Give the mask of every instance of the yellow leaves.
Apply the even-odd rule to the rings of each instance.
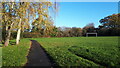
[[[54,23],[51,23],[50,18],[48,17],[50,17],[48,8],[53,5],[52,2],[48,1],[49,2],[39,2],[41,3],[37,2],[39,3],[33,2],[34,3],[28,2],[26,2],[22,3],[24,2],[18,3],[15,2],[13,7],[13,9],[11,5],[12,3],[9,4],[8,2],[8,6],[11,8],[6,8],[15,11],[16,16],[15,14],[14,16],[16,17],[10,17],[14,15],[11,15],[11,12],[7,11],[9,12],[5,12],[4,16],[5,14],[5,19],[4,19],[9,25],[9,27],[11,23],[14,22],[13,29],[15,29],[22,28],[23,30],[29,28],[30,28],[30,23],[28,22],[33,21],[32,24],[33,25],[38,24],[36,25],[48,27],[48,29],[53,25],[50,25]],[[22,25],[19,25],[20,19],[22,19],[22,23],[23,21]],[[40,18],[36,19],[36,17],[37,16]],[[32,20],[37,19],[34,21]],[[1,12],[0,14],[1,16]]]

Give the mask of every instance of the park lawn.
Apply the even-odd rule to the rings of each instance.
[[[2,47],[0,47],[0,68],[2,65]]]
[[[93,66],[100,66],[104,67],[105,65],[105,67],[112,66],[119,66],[120,62],[120,57],[119,59],[120,55],[119,50],[120,50],[120,46],[118,46],[118,37],[66,37],[62,38],[33,38],[33,40],[37,40],[52,58],[56,64],[56,65],[63,66],[91,66],[95,67]]]
[[[24,66],[27,61],[27,57],[26,57],[28,54],[30,46],[30,40],[26,39],[21,39],[20,44],[19,45],[15,45],[15,40],[12,40],[11,39],[10,44],[12,44],[6,47],[2,47],[2,66]]]

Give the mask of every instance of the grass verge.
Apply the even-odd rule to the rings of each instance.
[[[30,46],[30,41],[27,39],[23,39],[21,40],[19,45],[13,45],[15,42],[15,40],[11,40],[10,43],[13,44],[6,47],[2,47],[2,66],[24,66],[24,65],[27,61],[27,57],[26,57],[28,53]]]

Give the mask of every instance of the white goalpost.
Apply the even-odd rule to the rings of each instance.
[[[89,34],[95,34],[96,38],[97,37],[97,33],[86,33],[86,37],[88,37]]]

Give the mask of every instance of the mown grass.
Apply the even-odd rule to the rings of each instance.
[[[6,47],[2,47],[2,66],[8,66],[6,67],[13,66],[24,66],[24,65],[27,61],[27,57],[26,57],[28,53],[30,46],[30,40],[24,39],[21,40],[19,45],[15,45],[15,40],[11,40],[10,43],[12,45],[10,45]]]
[[[2,47],[0,47],[0,68],[2,65]]]
[[[93,66],[100,66],[104,67],[105,65],[105,67],[110,66],[116,66],[120,64],[119,60],[120,62],[119,56],[120,58],[119,48],[120,46],[118,44],[118,37],[66,37],[62,38],[34,38],[34,40],[37,40],[43,47],[52,58],[55,62],[57,65],[62,66],[83,66],[87,67],[91,66],[95,67]]]

